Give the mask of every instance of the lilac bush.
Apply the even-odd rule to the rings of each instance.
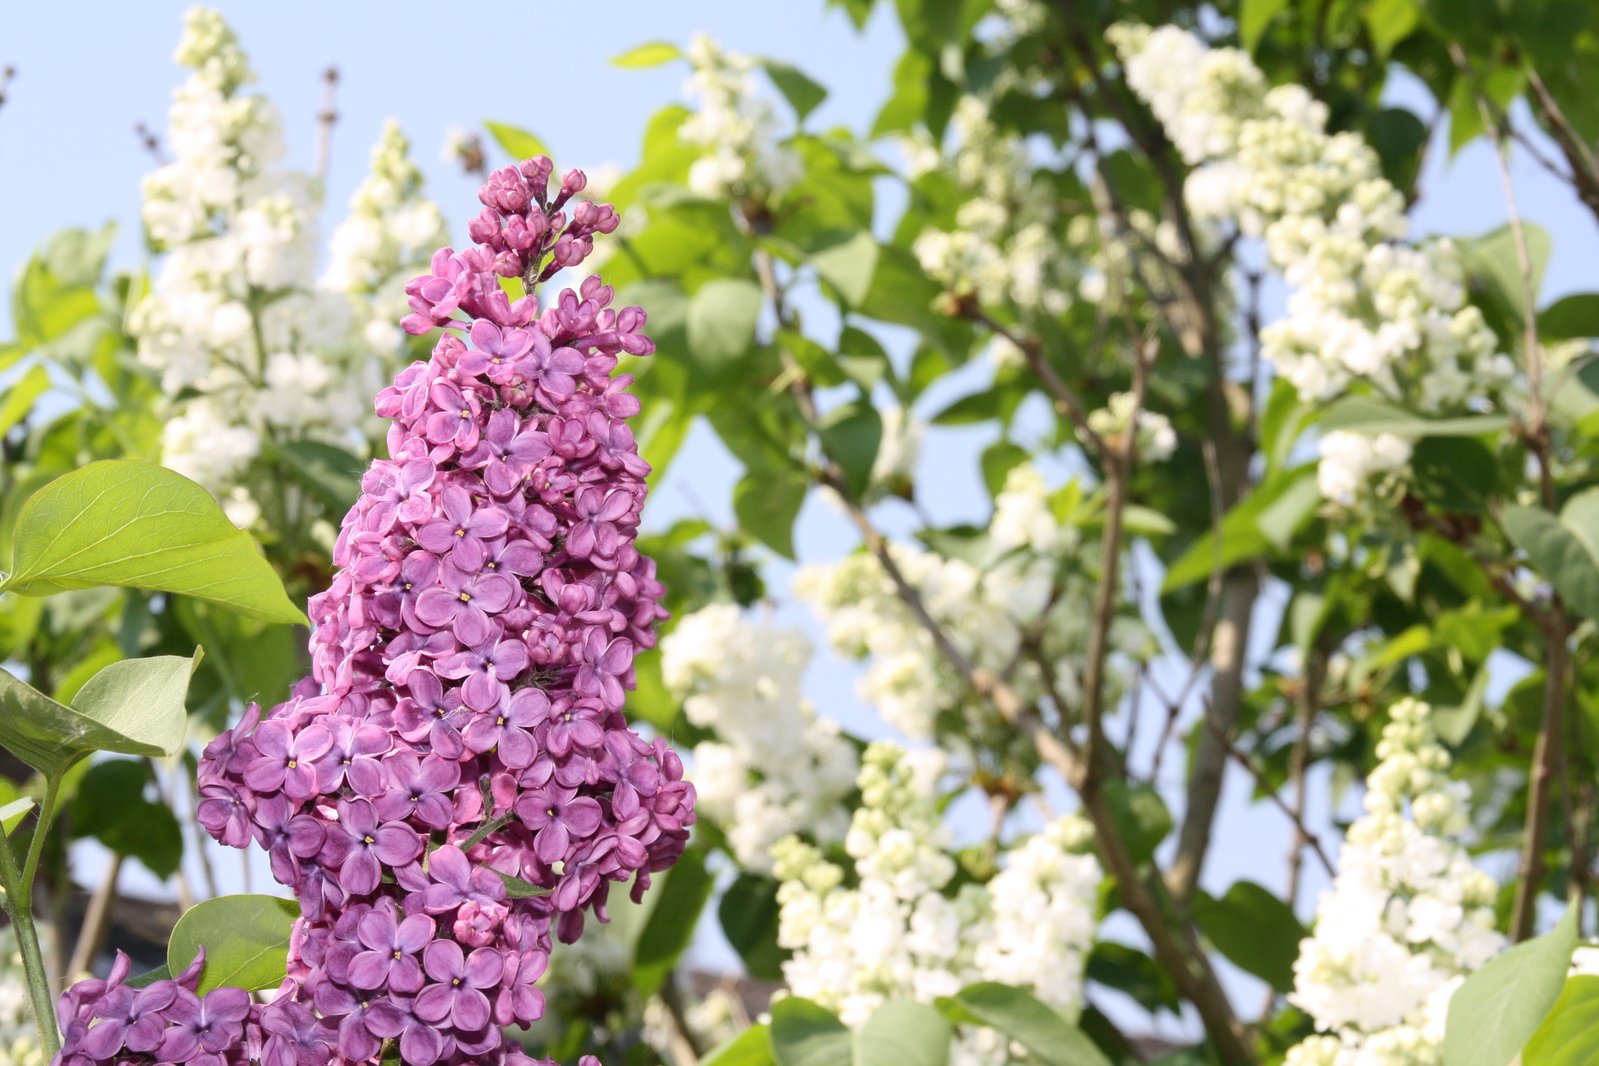
[[[263,718],[256,708],[204,750],[198,820],[222,844],[267,848],[275,875],[299,901],[286,978],[269,1006],[234,988],[197,995],[200,960],[181,977],[132,990],[121,957],[108,980],[84,981],[62,996],[63,1064],[184,1062],[212,1066],[371,1062],[395,1050],[407,1064],[531,1062],[501,1031],[540,1018],[545,1004],[537,987],[555,940],[576,941],[589,914],[604,922],[610,885],[630,881],[634,900],[682,853],[694,815],[694,793],[673,750],[631,731],[621,711],[636,651],[653,647],[663,589],[634,545],[647,474],[626,422],[640,407],[616,369],[620,354],[649,355],[642,309],[612,309],[613,291],[594,275],[541,310],[533,289],[591,253],[594,235],[616,229],[612,207],[573,200],[585,177],[572,170],[551,190],[551,161],[541,157],[490,175],[466,251],[439,250],[428,274],[407,285],[409,333],[445,329],[428,362],[411,364],[377,397],[377,413],[391,420],[387,458],[373,463],[337,540],[333,584],[310,601],[312,673]],[[518,279],[527,295],[511,300],[501,279]]]

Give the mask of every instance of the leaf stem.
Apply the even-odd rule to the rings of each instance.
[[[32,1007],[46,1058],[52,1057],[60,1050],[60,1035],[56,1025],[53,999],[51,995],[49,980],[32,914],[32,880],[18,870],[16,855],[6,834],[0,831],[0,884],[5,890],[5,909],[14,930],[23,962]],[[42,840],[48,827],[47,816],[54,803],[56,782],[52,781],[34,833],[35,844]],[[30,849],[28,869],[36,867],[38,847]]]

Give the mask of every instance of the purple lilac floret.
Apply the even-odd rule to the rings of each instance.
[[[428,274],[407,285],[409,333],[445,329],[428,362],[409,365],[377,398],[376,411],[391,420],[387,458],[373,463],[336,542],[332,587],[310,600],[312,673],[263,718],[256,708],[206,748],[200,767],[198,821],[222,844],[266,848],[275,875],[300,901],[285,983],[267,1006],[232,988],[196,995],[200,961],[178,978],[133,991],[121,956],[108,980],[81,981],[60,999],[64,1066],[182,1062],[205,1066],[373,1063],[389,1048],[411,1066],[533,1063],[501,1030],[539,1019],[545,1003],[534,983],[545,972],[554,940],[576,941],[589,914],[604,922],[610,885],[629,882],[635,900],[684,850],[695,799],[675,751],[630,730],[621,710],[637,651],[653,647],[663,589],[634,545],[648,472],[626,423],[640,408],[616,369],[619,356],[651,354],[640,308],[612,309],[613,290],[593,275],[542,309],[533,295],[510,300],[500,279],[521,278],[527,289],[580,262],[618,221],[612,207],[573,200],[585,178],[573,170],[551,191],[551,161],[542,157],[490,174],[466,251],[439,250]]]

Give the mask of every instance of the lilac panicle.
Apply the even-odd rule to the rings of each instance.
[[[236,988],[196,995],[199,968],[135,992],[122,957],[107,981],[84,981],[62,996],[63,1066],[184,1062],[207,1066],[299,1066],[313,1062],[371,1063],[391,1047],[409,1064],[533,1064],[501,1031],[540,1018],[545,1000],[535,987],[556,941],[575,941],[589,916],[604,922],[610,885],[630,882],[635,900],[683,852],[695,797],[675,751],[632,732],[621,711],[637,651],[654,647],[662,588],[635,543],[647,472],[626,422],[640,410],[618,358],[652,353],[640,308],[612,308],[613,290],[594,275],[542,307],[532,289],[582,260],[618,222],[612,207],[573,200],[584,175],[571,171],[552,189],[552,163],[542,156],[488,176],[467,250],[440,249],[427,274],[408,283],[407,332],[444,331],[429,360],[406,367],[376,399],[377,413],[391,420],[387,458],[373,462],[336,541],[332,586],[310,600],[312,673],[264,717],[255,709],[204,751],[197,821],[224,845],[265,847],[275,875],[299,900],[286,980],[270,1004],[257,1005]],[[511,300],[501,279],[518,279],[527,294]]]

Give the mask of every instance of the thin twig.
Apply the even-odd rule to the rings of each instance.
[[[124,859],[120,854],[112,853],[101,881],[89,899],[64,977],[68,983],[89,972],[107,932],[117,895],[117,887]]]
[[[314,172],[318,178],[325,179],[330,165],[332,132],[338,116],[335,106],[339,74],[336,67],[330,66],[324,72],[322,78],[323,83],[321,107],[317,115],[317,134]]]
[[[14,66],[8,64],[4,68],[0,68],[0,106],[4,105],[8,97],[10,85],[16,74],[16,70]]]
[[[142,120],[135,124],[134,131],[140,142],[142,148],[150,155],[157,165],[164,165],[168,162],[162,149],[159,135],[149,128]]]

